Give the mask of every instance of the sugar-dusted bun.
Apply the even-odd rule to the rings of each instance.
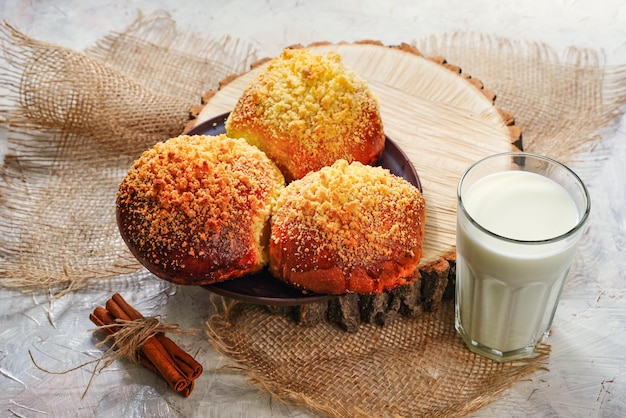
[[[369,166],[356,162],[349,164],[343,159],[330,166],[323,168],[289,184],[280,195],[272,218],[269,251],[269,269],[274,276],[293,285],[313,292],[325,294],[342,294],[348,292],[374,294],[383,292],[412,281],[416,267],[422,255],[425,217],[425,202],[419,190],[407,181],[382,168]]]
[[[220,136],[180,136],[158,144],[143,153],[130,169],[119,188],[116,204],[117,222],[122,236],[134,256],[149,270],[160,278],[179,284],[210,284],[259,270],[268,262],[267,245],[269,234],[269,219],[278,195],[284,187],[284,178],[276,166],[260,151],[243,140]]]
[[[227,134],[232,137],[242,137],[265,152],[280,168],[288,181],[300,178],[309,172],[317,170],[338,160],[358,161],[364,164],[374,164],[383,153],[385,140],[378,102],[365,81],[342,63],[339,54],[330,51],[326,56],[314,54],[307,49],[285,49],[281,56],[272,60],[267,67],[244,91],[225,124]]]

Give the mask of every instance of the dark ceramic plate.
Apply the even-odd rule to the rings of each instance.
[[[266,305],[288,306],[299,305],[327,300],[337,296],[331,295],[323,295],[311,293],[305,293],[276,279],[266,270],[262,270],[261,272],[215,284],[202,286],[217,294],[250,303]],[[392,173],[405,179],[414,185],[421,191],[422,189],[418,175],[410,161],[401,149],[391,140],[387,137],[384,153],[375,165],[384,167]],[[228,117],[227,113],[201,123],[190,130],[187,135],[217,135],[225,133],[224,123]]]

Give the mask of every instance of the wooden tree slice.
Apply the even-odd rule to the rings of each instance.
[[[347,330],[354,329],[354,315],[361,315],[361,321],[383,324],[388,313],[398,312],[412,316],[422,309],[435,309],[445,293],[450,295],[455,263],[456,187],[462,174],[473,162],[492,154],[521,149],[521,133],[515,125],[514,118],[494,105],[495,93],[485,89],[480,81],[462,73],[460,68],[450,65],[441,57],[427,58],[406,44],[392,49],[372,41],[353,44],[318,44],[307,47],[321,55],[331,50],[340,54],[343,62],[367,81],[379,100],[385,132],[408,156],[419,175],[427,208],[423,257],[419,266],[418,289],[400,289],[394,293],[377,298],[351,296],[329,306],[301,306],[291,310],[299,321],[305,323],[317,321],[321,315],[331,318]],[[268,64],[264,61],[246,73],[234,76],[223,82],[219,90],[205,93],[202,105],[191,111],[194,118],[187,129],[232,110],[243,91],[257,74]]]

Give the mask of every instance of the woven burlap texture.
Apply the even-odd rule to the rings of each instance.
[[[125,32],[111,35],[83,53],[33,40],[6,24],[0,32],[4,53],[0,66],[0,116],[8,134],[8,153],[0,172],[0,285],[28,291],[50,290],[62,293],[108,278],[131,275],[141,269],[119,237],[114,216],[115,191],[129,166],[139,153],[154,143],[180,133],[188,119],[188,111],[205,91],[217,88],[220,79],[245,70],[258,58],[251,47],[236,40],[181,33],[167,15],[158,14],[141,18]],[[312,410],[329,416],[462,416],[494,400],[502,391],[544,366],[550,348],[542,346],[534,359],[502,365],[469,353],[453,330],[453,306],[449,301],[438,310],[413,319],[398,317],[384,327],[363,325],[356,334],[347,334],[326,323],[306,328],[257,306],[233,303],[215,296],[217,311],[207,322],[207,333],[215,348],[238,363],[226,369],[248,374],[251,382],[280,400],[308,406]],[[512,113],[523,131],[525,150],[544,153],[568,163],[586,151],[620,115],[626,98],[626,67],[604,68],[595,52],[572,49],[563,59],[556,56],[547,46],[528,42],[514,42],[474,33],[435,36],[413,43],[427,55],[442,55],[480,79],[498,94],[497,104]]]
[[[425,313],[415,319],[398,316],[383,327],[372,324],[362,324],[356,333],[344,333],[328,322],[311,327],[298,326],[289,318],[279,314],[269,315],[264,307],[238,303],[222,306],[207,324],[209,339],[218,350],[235,360],[238,364],[224,369],[244,373],[250,377],[250,382],[282,401],[304,405],[327,416],[338,417],[440,417],[463,416],[492,402],[503,391],[543,366],[550,350],[548,345],[541,345],[532,359],[525,361],[498,363],[470,352],[454,330],[454,303],[448,299],[437,311]]]
[[[138,20],[123,33],[110,35],[84,53],[74,51],[28,38],[7,24],[1,30],[4,41],[4,61],[0,61],[0,91],[9,101],[0,110],[3,123],[8,129],[8,154],[0,170],[3,181],[0,187],[0,254],[3,258],[0,270],[1,285],[27,290],[49,289],[59,294],[88,285],[90,280],[109,278],[136,272],[140,267],[120,238],[115,219],[114,203],[118,186],[132,162],[143,151],[157,142],[179,134],[189,119],[189,108],[198,103],[203,92],[217,86],[219,81],[232,74],[244,71],[257,59],[250,47],[239,41],[198,37],[178,31],[173,21],[162,12]]]

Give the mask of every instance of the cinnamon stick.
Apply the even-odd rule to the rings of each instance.
[[[174,390],[178,392],[183,391],[189,382],[175,364],[173,359],[158,341],[153,337],[144,342],[140,349],[141,351],[155,367],[159,373]],[[114,316],[119,319],[130,321],[140,318],[132,318],[115,300],[111,299],[106,303],[107,310]]]
[[[172,357],[181,371],[186,375],[188,379],[194,380],[202,373],[203,369],[202,365],[197,362],[193,357],[183,350],[173,341],[162,333],[156,335],[157,340],[160,342],[167,352],[169,352]]]
[[[170,339],[162,333],[156,335],[157,339],[174,360],[179,369],[190,379],[196,379],[203,371],[202,365]],[[144,319],[143,315],[124,300],[118,292],[112,296],[111,300],[121,307],[126,314],[133,320],[140,319]]]
[[[169,386],[186,397],[190,395],[194,386],[194,381],[203,371],[202,366],[192,357],[161,332],[145,340],[138,351],[138,358],[141,364],[164,378]],[[146,318],[124,300],[120,294],[116,293],[105,304],[106,308],[98,306],[90,316],[90,320],[102,329],[106,334],[115,336],[120,327],[111,327],[110,325],[119,324],[118,320],[131,321],[144,319]]]

